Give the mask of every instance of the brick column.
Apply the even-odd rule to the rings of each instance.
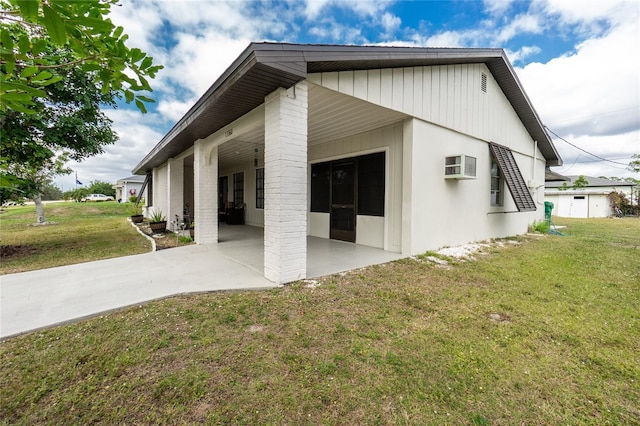
[[[167,199],[168,211],[164,212],[167,219],[167,225],[169,228],[171,221],[175,220],[176,213],[181,221],[184,203],[184,197],[183,193],[184,189],[184,160],[171,158],[168,162],[168,172]]]
[[[303,81],[288,90],[281,88],[267,96],[265,100],[265,174],[264,247],[264,274],[266,278],[279,284],[306,278],[307,232],[307,117],[308,110],[307,82]]]
[[[194,203],[195,241],[199,244],[218,243],[218,146],[214,147],[208,155],[204,142],[199,140],[194,143]]]

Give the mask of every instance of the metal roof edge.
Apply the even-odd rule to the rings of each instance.
[[[231,81],[225,90],[230,90],[238,79],[258,66],[266,66],[292,78],[305,79],[309,64],[325,62],[331,66],[333,62],[338,63],[353,60],[376,62],[395,61],[400,64],[410,61],[442,60],[475,61],[485,63],[495,78],[530,135],[537,141],[549,167],[562,165],[562,160],[506,55],[503,48],[460,48],[360,45],[302,44],[261,42],[252,42],[245,49],[171,129],[137,165],[133,170],[133,174],[145,174],[156,158],[186,129],[204,113],[211,98],[219,91],[225,89],[225,82]]]
[[[146,174],[146,171],[143,171],[144,165],[152,159],[155,155],[161,151],[163,147],[169,144],[173,138],[182,128],[188,124],[187,121],[192,121],[193,116],[206,101],[243,63],[249,59],[254,50],[254,48],[257,43],[251,42],[238,57],[218,78],[185,114],[174,125],[156,145],[135,167],[132,171],[134,175]]]

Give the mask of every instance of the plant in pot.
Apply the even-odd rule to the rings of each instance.
[[[161,210],[155,210],[149,218],[150,222],[150,227],[152,231],[157,232],[165,232],[167,223],[166,221],[166,217],[163,215]]]
[[[195,228],[195,223],[193,220],[189,225],[189,229],[190,235],[192,239],[194,238]]]
[[[131,204],[127,206],[127,211],[129,214],[132,222],[135,223],[140,223],[143,221],[144,217],[142,213],[142,206],[138,204]]]

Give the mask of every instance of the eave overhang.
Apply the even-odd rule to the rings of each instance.
[[[266,96],[280,87],[288,88],[305,79],[309,73],[390,68],[477,63],[486,64],[532,138],[538,142],[538,146],[549,166],[563,165],[561,159],[502,49],[431,48],[409,47],[312,45],[261,43],[251,43],[246,49],[133,170],[133,174],[144,174],[191,147],[196,140],[205,138],[262,104]]]

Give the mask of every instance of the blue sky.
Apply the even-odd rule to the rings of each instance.
[[[553,170],[567,174],[640,177],[624,169],[631,155],[640,152],[640,54],[640,1],[548,0],[524,1],[499,0],[423,1],[341,1],[337,0],[281,1],[178,1],[124,0],[112,10],[112,21],[123,26],[132,46],[141,48],[166,67],[152,83],[156,103],[145,116],[126,105],[108,112],[121,139],[102,155],[71,166],[83,182],[94,180],[114,181],[131,174],[131,170],[247,46],[252,41],[305,43],[450,47],[499,47],[505,49],[526,91],[543,122],[555,132],[577,146],[614,162],[599,161],[559,140],[555,143],[566,164]],[[56,179],[65,190],[74,187],[73,175]]]

